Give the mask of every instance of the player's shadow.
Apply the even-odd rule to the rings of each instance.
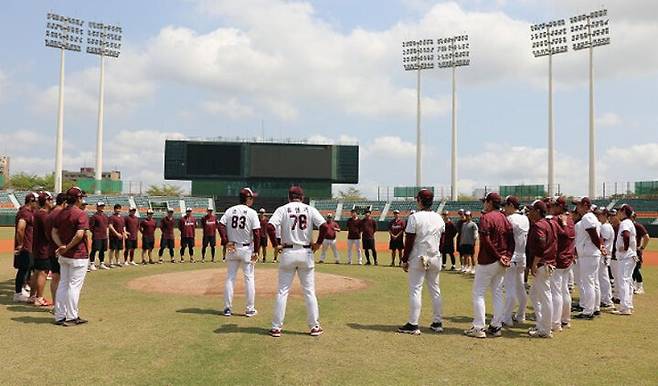
[[[14,290],[14,280],[12,279],[0,283],[0,304],[5,305],[16,304],[13,302]]]
[[[221,310],[215,309],[188,308],[186,309],[182,309],[175,311],[178,313],[204,315],[223,316],[223,312]],[[233,312],[231,316],[247,316],[243,313],[237,313]]]
[[[347,326],[353,329],[360,330],[366,330],[384,332],[388,333],[393,332],[398,333],[398,328],[401,326],[395,325],[367,325],[355,323],[348,323]],[[437,333],[433,331],[426,327],[420,327],[421,332],[430,334],[459,335],[463,335],[463,330],[453,327],[444,327],[444,331],[441,333]]]
[[[232,334],[239,333],[259,335],[268,335],[269,329],[260,327],[248,327],[240,326],[236,324],[225,324],[214,330],[214,333],[219,334]],[[282,333],[285,335],[308,335],[308,333],[301,332],[297,331],[291,331],[287,330]]]
[[[53,322],[53,318],[51,317],[37,317],[27,316],[23,316],[21,317],[11,318],[11,320],[22,323],[29,324],[52,324]]]
[[[29,305],[11,305],[7,307],[8,312],[9,311],[16,312],[26,312],[24,313],[41,312],[48,311],[48,309],[46,308],[42,308]]]

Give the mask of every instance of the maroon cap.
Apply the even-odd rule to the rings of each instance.
[[[86,193],[78,187],[72,187],[67,190],[66,195],[69,197],[81,198],[86,196]]]
[[[563,208],[566,208],[567,204],[566,200],[564,196],[558,196],[556,197],[555,197],[552,203],[555,206]]]
[[[485,202],[501,203],[502,200],[500,195],[496,192],[490,192],[480,201]]]
[[[58,193],[55,200],[57,205],[60,205],[66,202],[66,194],[62,192],[60,193]]]
[[[634,209],[629,205],[627,204],[623,204],[619,209],[619,211],[623,211],[629,218],[634,212]]]
[[[574,198],[572,202],[572,203],[577,205],[580,204],[586,205],[589,207],[591,207],[592,203],[590,199],[590,198],[585,196],[585,197],[578,198]]]
[[[37,194],[32,192],[28,192],[25,197],[25,204],[29,204],[29,203],[37,201]]]
[[[608,209],[605,207],[598,207],[595,209],[595,213],[598,215],[608,215]]]
[[[433,201],[434,197],[434,193],[429,189],[424,188],[420,190],[419,190],[416,196],[416,198],[422,201]]]
[[[289,189],[288,195],[290,199],[297,198],[301,199],[304,195],[304,191],[300,186],[294,185],[289,188]]]
[[[258,196],[258,194],[248,187],[245,187],[240,190],[239,194],[241,198],[256,197]]]
[[[505,204],[513,206],[515,209],[519,209],[520,205],[520,203],[517,197],[516,196],[508,195],[505,199]]]
[[[538,210],[542,212],[542,213],[546,213],[547,211],[547,207],[545,203],[543,201],[539,200],[536,200],[531,204],[530,209],[533,210]]]
[[[44,191],[40,191],[38,194],[38,201],[40,206],[44,206],[48,200],[52,200],[53,198],[50,192]]]

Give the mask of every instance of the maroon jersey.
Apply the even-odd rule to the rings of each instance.
[[[108,238],[108,233],[107,235],[109,221],[107,216],[101,212],[96,212],[90,217],[89,222],[90,230],[92,234],[92,240],[104,240]]]
[[[161,220],[160,227],[162,234],[162,238],[165,240],[173,240],[174,238],[174,218],[165,217]]]
[[[480,218],[480,224],[479,228],[480,238],[480,247],[478,255],[478,263],[484,265],[494,263],[500,260],[503,265],[508,266],[514,251],[515,246],[512,226],[504,214],[496,210],[483,214]]]
[[[367,219],[363,218],[361,222],[361,227],[362,235],[363,239],[367,239],[369,240],[374,239],[374,235],[377,230],[377,225],[376,221],[371,218]]]
[[[336,228],[338,228],[338,224],[336,223],[332,220],[326,222],[320,226],[320,230],[324,235],[324,239],[329,240],[335,240],[336,238]]]
[[[268,227],[269,219],[265,216],[261,216],[263,217],[259,219],[261,232],[261,239],[266,239],[267,237],[267,233],[266,231]]]
[[[53,223],[53,227],[56,228],[58,234],[61,242],[65,245],[71,242],[78,230],[87,230],[89,227],[89,219],[85,212],[76,206],[69,206],[59,212]],[[64,257],[76,259],[88,259],[87,240],[86,231],[82,241],[62,255]]]
[[[572,217],[568,216],[563,227],[560,223],[559,218],[556,216],[552,218],[552,223],[556,232],[557,242],[557,253],[556,268],[561,269],[565,269],[571,266],[575,257],[575,226]]]
[[[124,222],[126,230],[129,234],[127,238],[129,240],[137,240],[137,235],[139,227],[139,218],[134,215],[129,215],[124,218]]]
[[[348,239],[360,239],[361,237],[361,220],[351,218],[347,220]]]
[[[530,228],[527,240],[531,257],[529,261],[534,261],[535,257],[540,257],[539,266],[546,265],[556,265],[558,247],[555,230],[555,226],[547,219],[543,218],[533,224],[535,225]]]
[[[34,213],[33,236],[33,240],[32,253],[34,258],[42,260],[49,259],[50,256],[49,251],[49,238],[46,233],[46,224],[48,216],[48,211],[44,209],[39,209]]]
[[[203,228],[203,235],[204,237],[209,236],[215,236],[217,231],[218,221],[216,216],[214,215],[207,215],[203,217],[202,217],[201,221]]]
[[[445,231],[443,234],[443,239],[445,244],[448,245],[453,245],[454,243],[454,239],[457,234],[458,233],[457,228],[455,225],[452,221],[448,220],[445,224]]]
[[[404,220],[400,219],[396,220],[394,219],[389,222],[388,230],[389,228],[390,236],[390,240],[399,240],[403,239],[403,235],[405,227],[405,223]],[[399,236],[395,237],[394,238],[393,234],[397,234]]]
[[[49,213],[46,219],[45,226],[46,236],[49,241],[49,257],[55,257],[55,253],[57,246],[52,239],[51,234],[53,227],[54,221],[59,214],[63,208],[59,206],[57,206]]]
[[[636,241],[637,247],[638,249],[641,245],[642,240],[644,236],[648,234],[647,230],[641,223],[634,221],[633,221],[636,231]]]
[[[195,238],[195,228],[196,222],[195,218],[191,215],[184,215],[179,221],[179,229],[181,233],[181,237],[191,238]]]
[[[24,233],[21,251],[32,252],[33,236],[33,221],[34,215],[33,211],[29,208],[25,206],[21,206],[18,211],[15,217],[15,226],[17,227],[20,220],[24,220],[26,224],[24,231]],[[16,237],[15,238],[14,248],[18,247],[18,241]]]
[[[124,218],[120,215],[119,215],[114,214],[109,217],[109,225],[113,225],[112,226],[117,233],[122,234],[124,231],[125,223]],[[109,238],[115,240],[117,240],[121,238],[117,236],[110,230]]]
[[[152,218],[150,219],[145,219],[140,222],[139,229],[142,234],[143,238],[148,239],[153,241],[154,237],[156,226],[156,220]]]

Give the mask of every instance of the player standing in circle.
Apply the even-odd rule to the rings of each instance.
[[[456,271],[455,252],[455,237],[457,234],[457,229],[455,225],[452,221],[447,210],[442,211],[442,218],[445,224],[445,231],[442,235],[441,253],[442,255],[442,269],[445,269],[447,261],[447,257],[450,256],[451,262],[451,266],[450,271]]]
[[[167,211],[167,215],[161,220],[160,225],[161,235],[159,252],[158,253],[159,259],[159,263],[163,263],[163,254],[165,249],[168,249],[171,263],[176,263],[174,256],[174,226],[173,209],[169,208]]]
[[[15,279],[15,293],[13,299],[14,302],[27,302],[29,298],[29,294],[22,292],[25,285],[31,268],[33,264],[32,250],[33,238],[33,233],[34,213],[37,207],[37,195],[29,191],[25,197],[25,204],[20,207],[15,217],[14,261],[13,266],[17,271]]]
[[[323,243],[324,233],[320,231],[316,243],[312,245],[312,235],[314,226],[319,228],[326,222],[316,209],[303,203],[304,194],[302,188],[298,186],[292,186],[288,193],[289,203],[280,207],[274,212],[269,221],[273,228],[268,228],[268,234],[273,245],[282,249],[279,265],[278,289],[272,325],[269,334],[274,337],[280,337],[284,321],[287,299],[295,274],[298,274],[305,300],[307,311],[307,322],[310,328],[310,336],[320,336],[323,332],[319,320],[319,312],[315,290],[314,258],[313,254]],[[276,236],[279,232],[281,237],[281,245],[277,244]]]
[[[205,256],[207,247],[210,246],[211,252],[211,260],[214,264],[215,260],[216,234],[217,232],[218,220],[213,213],[214,209],[208,206],[207,213],[201,220],[203,230],[202,253],[202,258],[201,262],[205,264]]]
[[[578,268],[580,279],[580,284],[582,289],[580,303],[584,310],[574,317],[578,319],[592,320],[598,308],[600,308],[600,289],[598,279],[598,271],[602,254],[605,248],[600,239],[600,223],[594,214],[591,210],[592,203],[588,197],[583,197],[572,202],[576,205],[576,209],[582,217],[575,227]]]
[[[222,243],[227,248],[227,275],[225,283],[223,316],[232,316],[232,304],[235,280],[238,268],[242,268],[244,277],[246,296],[246,309],[245,316],[250,317],[257,315],[255,307],[255,280],[254,276],[255,264],[258,259],[258,253],[260,241],[260,223],[257,213],[252,207],[257,194],[249,188],[241,188],[239,195],[239,204],[227,209],[219,222],[219,231]]]
[[[609,210],[609,214],[608,219],[613,228],[614,234],[613,244],[613,248],[611,253],[610,270],[609,272],[612,290],[612,304],[619,304],[618,286],[616,283],[616,279],[614,275],[616,274],[618,267],[617,265],[618,263],[616,256],[616,245],[618,232],[620,224],[620,219],[618,215],[617,209],[614,208]]]
[[[179,223],[179,230],[181,235],[180,250],[180,262],[184,264],[184,254],[187,247],[188,251],[189,249],[190,263],[195,263],[194,256],[195,235],[196,225],[196,220],[192,214],[192,208],[188,207],[186,210],[186,214],[180,218]]]
[[[414,335],[421,335],[418,327],[422,303],[421,299],[423,284],[425,280],[432,299],[433,315],[430,328],[437,333],[443,332],[442,319],[442,308],[439,281],[439,275],[442,265],[440,246],[441,236],[446,226],[440,215],[431,210],[434,196],[433,192],[428,189],[421,189],[416,196],[417,206],[419,210],[408,218],[405,231],[406,235],[406,242],[402,259],[402,267],[404,271],[408,272],[409,300],[410,309],[408,322],[397,330],[401,333],[406,333]]]
[[[137,243],[139,224],[139,219],[136,215],[136,207],[129,207],[129,215],[125,217],[124,221],[126,230],[126,234],[124,256],[125,265],[131,265],[135,266],[137,265],[134,260],[135,249],[137,248]]]
[[[370,209],[365,211],[364,217],[361,221],[362,241],[362,245],[366,258],[366,265],[371,265],[370,256],[370,252],[372,252],[374,265],[378,265],[375,238],[375,234],[377,230],[377,222],[371,218],[371,213]]]
[[[402,253],[404,248],[404,232],[406,225],[404,220],[400,219],[400,211],[396,209],[393,211],[394,217],[389,223],[388,229],[390,237],[389,243],[389,247],[391,254],[392,259],[390,265],[391,266],[395,266],[396,254],[397,250],[399,262],[401,266]]]
[[[513,326],[514,323],[523,323],[525,319],[527,300],[524,283],[524,277],[526,265],[526,246],[528,234],[530,226],[528,218],[520,212],[520,203],[517,197],[513,196],[507,196],[504,201],[503,208],[508,220],[512,226],[514,235],[515,245],[514,254],[512,255],[511,264],[506,270],[503,284],[505,291],[505,302],[503,323],[508,326]],[[514,314],[514,308],[518,303],[518,310]]]
[[[153,217],[153,213],[154,213],[152,209],[147,209],[147,218],[140,222],[139,229],[142,235],[142,241],[141,262],[144,266],[147,262],[145,258],[148,254],[148,264],[154,264],[155,262],[152,258],[152,252],[154,248],[155,234],[155,230],[157,226],[156,220]],[[159,261],[162,263],[162,260]]]
[[[114,204],[114,213],[110,216],[108,225],[109,233],[109,247],[110,267],[121,267],[120,256],[120,252],[123,248],[124,242],[126,235],[125,223],[124,219],[121,215],[121,204]]]
[[[461,250],[461,238],[462,226],[466,219],[465,216],[465,209],[459,209],[458,212],[459,219],[455,225],[457,231],[456,246],[459,253],[460,259],[460,272],[465,272],[465,265],[464,256]]]
[[[459,239],[460,241],[460,256],[463,256],[462,272],[474,274],[475,272],[475,258],[474,260],[475,245],[478,239],[478,226],[472,220],[472,215],[470,211],[466,211],[464,214],[464,219]]]
[[[464,332],[468,336],[479,338],[486,338],[487,334],[493,337],[501,336],[501,330],[504,308],[504,302],[502,285],[506,268],[510,266],[511,258],[514,254],[515,248],[513,229],[511,225],[504,214],[500,212],[501,198],[497,192],[489,192],[482,201],[485,213],[480,217],[480,245],[473,287],[473,303],[474,315],[472,327]],[[487,288],[491,288],[494,306],[493,317],[488,328],[485,333],[485,296]]]
[[[50,257],[50,265],[51,281],[50,285],[51,293],[53,297],[52,304],[55,304],[57,290],[60,280],[60,276],[61,268],[55,252],[56,252],[57,246],[52,238],[52,231],[54,219],[58,216],[62,209],[66,207],[66,193],[59,193],[55,199],[55,207],[51,210],[46,219],[45,226],[46,235],[49,242],[49,248],[48,252]]]
[[[358,217],[356,209],[351,209],[351,217],[347,221],[346,225],[348,232],[348,238],[347,242],[348,252],[347,256],[348,264],[352,264],[352,251],[354,247],[356,250],[358,264],[361,265],[362,263],[361,246],[360,242],[361,238],[361,221]]]
[[[261,240],[260,241],[260,251],[257,251],[262,254],[262,262],[266,263],[267,251],[267,233],[266,231],[268,222],[268,218],[265,213],[267,211],[263,208],[259,208],[258,214],[260,225],[261,232],[260,233]],[[276,254],[274,257],[274,261],[276,261]]]
[[[643,225],[636,220],[636,215],[637,214],[633,213],[631,219],[635,227],[636,233],[637,256],[638,258],[635,268],[633,272],[633,282],[634,294],[644,294],[645,292],[643,286],[643,279],[641,271],[643,260],[643,250],[647,247],[650,240],[647,230]]]
[[[324,263],[326,256],[326,252],[328,248],[331,248],[335,260],[335,264],[340,264],[340,257],[337,251],[336,244],[336,233],[340,232],[340,228],[338,224],[333,220],[333,216],[330,212],[327,216],[326,223],[321,226],[319,231],[324,233],[324,237],[320,257],[319,263]]]
[[[621,220],[617,236],[616,247],[617,269],[613,274],[618,291],[620,301],[618,310],[612,311],[613,314],[622,315],[632,315],[633,311],[633,286],[632,277],[636,264],[639,259],[637,255],[637,238],[636,229],[632,220],[633,208],[625,203],[618,209],[618,215]]]
[[[556,268],[551,277],[551,293],[553,301],[553,318],[552,331],[559,331],[564,328],[570,328],[571,312],[571,303],[572,299],[569,289],[569,284],[571,269],[575,256],[575,225],[572,217],[567,210],[565,197],[561,196],[555,198],[551,204],[550,210],[552,215],[552,224],[556,232],[557,244],[557,249]]]
[[[598,277],[600,288],[600,308],[608,309],[613,308],[612,297],[612,290],[609,273],[612,252],[614,248],[614,230],[608,219],[608,210],[604,207],[598,207],[595,212],[597,218],[601,224],[600,232],[600,236],[606,252],[602,257],[600,267],[599,265]]]
[[[49,238],[47,235],[47,218],[54,205],[52,195],[48,192],[42,191],[38,193],[38,201],[39,207],[34,213],[33,236],[33,246],[32,250],[34,259],[34,267],[35,271],[31,285],[32,290],[35,291],[34,305],[39,306],[48,306],[51,304],[43,298],[45,286],[47,279],[47,274],[50,270]]]
[[[98,253],[99,259],[99,268],[105,270],[110,269],[104,264],[105,254],[108,248],[108,218],[104,213],[105,203],[101,201],[96,203],[97,211],[89,219],[90,230],[92,235],[92,244],[91,249],[89,271],[96,271],[95,261],[96,253]]]

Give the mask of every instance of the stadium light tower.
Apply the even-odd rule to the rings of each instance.
[[[422,147],[420,122],[421,116],[421,70],[434,69],[434,56],[435,48],[433,39],[424,39],[420,40],[415,40],[407,41],[402,43],[402,63],[405,71],[417,71],[417,122],[416,133],[417,137],[416,142],[416,186],[421,188],[422,184],[421,172],[422,164],[422,160],[421,145]]]
[[[87,45],[86,52],[92,54],[99,55],[100,59],[100,71],[99,102],[98,119],[96,153],[95,180],[95,194],[101,194],[103,160],[103,143],[104,91],[104,58],[107,56],[118,58],[121,49],[122,27],[96,22],[89,22],[87,33]]]
[[[470,52],[468,35],[460,35],[447,38],[441,38],[437,40],[438,68],[452,68],[452,107],[451,130],[452,134],[451,149],[451,201],[458,201],[457,154],[457,139],[456,116],[456,67],[466,66],[470,65],[470,60],[469,56]]]
[[[609,29],[609,21],[606,8],[589,13],[576,16],[570,18],[570,24],[572,48],[577,51],[584,49],[588,49],[589,53],[589,187],[588,191],[589,197],[596,197],[596,139],[594,123],[594,91],[593,68],[593,48],[610,44]]]
[[[54,191],[58,193],[62,191],[62,169],[63,147],[63,135],[64,87],[65,50],[80,52],[81,48],[84,22],[79,19],[63,16],[53,13],[47,13],[47,20],[45,38],[45,46],[60,49],[60,72],[57,123],[55,161]]]
[[[548,195],[552,197],[555,193],[555,137],[553,121],[552,56],[556,54],[567,52],[567,30],[564,19],[559,19],[550,22],[532,25],[531,30],[532,52],[535,57],[539,57],[548,56]]]

